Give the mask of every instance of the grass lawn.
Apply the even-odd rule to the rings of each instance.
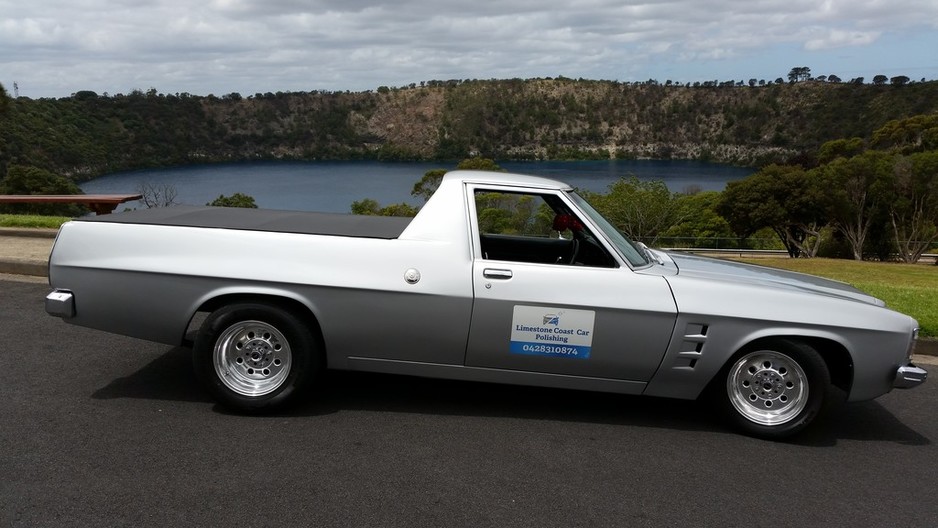
[[[0,227],[27,228],[59,228],[65,222],[72,219],[68,217],[42,216],[36,215],[22,215],[0,214]]]
[[[795,271],[829,278],[848,283],[886,302],[888,307],[911,316],[918,320],[921,327],[921,336],[933,338],[938,337],[938,266],[931,264],[910,264],[888,263],[816,258],[808,259],[773,258],[734,258],[740,261]]]

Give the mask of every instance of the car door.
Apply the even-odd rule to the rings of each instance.
[[[466,359],[467,366],[623,380],[647,381],[657,368],[667,347],[676,317],[676,309],[670,289],[664,278],[636,273],[614,256],[602,239],[596,238],[563,192],[543,191],[520,193],[516,190],[474,186],[475,208],[471,215],[474,241],[473,282],[474,299]],[[570,230],[556,231],[579,221],[580,254],[588,244],[591,256],[569,263],[565,244],[577,238]],[[524,223],[525,213],[517,211],[517,205],[533,201],[541,221]],[[492,218],[511,219],[515,222],[492,222]],[[564,215],[572,215],[564,223],[557,220]],[[553,215],[553,225],[542,218]],[[491,245],[493,237],[499,239],[499,245]],[[557,252],[557,258],[551,258],[550,250]],[[497,198],[509,194],[513,199]]]

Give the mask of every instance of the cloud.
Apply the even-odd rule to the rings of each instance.
[[[757,63],[758,56],[771,56],[780,63],[764,66],[780,73],[833,49],[858,49],[878,45],[886,35],[932,34],[938,26],[938,2],[919,0],[649,0],[623,3],[617,0],[478,0],[472,3],[450,0],[411,0],[378,2],[361,0],[212,0],[200,3],[177,0],[38,0],[31,2],[0,1],[0,81],[8,86],[15,80],[32,96],[62,96],[83,89],[114,93],[153,87],[166,92],[215,93],[321,89],[360,90],[434,79],[564,76],[612,79],[646,79],[663,71],[743,76],[752,72],[732,72],[740,63]]]
[[[818,28],[819,36],[806,41],[804,45],[805,49],[810,50],[819,50],[837,48],[851,46],[861,46],[871,44],[880,36],[881,32],[877,31],[849,31],[833,28]]]

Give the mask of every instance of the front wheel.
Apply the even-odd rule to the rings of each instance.
[[[765,438],[781,439],[796,434],[806,427],[814,420],[830,397],[831,387],[830,374],[825,362],[813,348],[800,342],[778,339],[749,349],[738,355],[722,370],[721,382],[716,388],[719,404],[723,412],[733,424],[750,434]]]
[[[309,328],[292,313],[277,306],[260,303],[241,303],[223,307],[210,314],[199,330],[193,349],[193,359],[196,372],[219,402],[236,410],[251,412],[270,410],[283,405],[300,392],[319,371],[321,362],[318,343]]]

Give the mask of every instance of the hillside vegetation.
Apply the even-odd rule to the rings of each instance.
[[[495,159],[666,158],[700,159],[756,166],[797,160],[833,139],[854,137],[866,138],[889,121],[938,111],[938,82],[876,85],[811,81],[750,86],[731,85],[682,86],[557,78],[524,80],[436,81],[404,88],[381,88],[372,92],[322,92],[211,96],[136,91],[128,95],[107,95],[84,91],[63,99],[12,98],[0,118],[0,164],[34,166],[80,181],[114,171],[157,166],[258,159],[459,159],[479,155]]]

